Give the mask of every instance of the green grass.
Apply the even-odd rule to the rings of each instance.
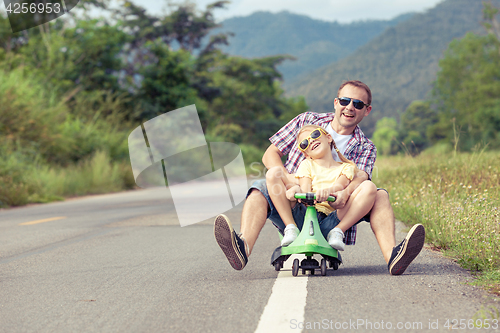
[[[42,195],[46,197],[66,197],[90,194],[95,194],[113,192],[119,191],[125,189],[130,182],[127,167],[126,163],[112,162],[107,153],[98,150],[91,158],[84,160],[77,164],[65,167],[44,166],[34,170],[33,178],[37,179],[38,185],[41,190]]]
[[[46,202],[79,195],[114,192],[135,186],[128,157],[127,137],[130,129],[133,125],[124,120],[122,105],[125,101],[120,97],[106,91],[96,91],[92,94],[84,93],[75,96],[75,100],[68,104],[65,99],[37,79],[34,74],[21,68],[9,71],[0,68],[0,207],[19,206],[34,202]]]
[[[40,203],[61,200],[66,197],[114,192],[135,187],[130,165],[126,162],[112,161],[107,153],[102,151],[97,152],[78,163],[65,166],[50,165],[37,160],[33,161],[18,153],[13,154],[5,159],[0,159],[0,207],[18,206],[30,203]]]
[[[373,179],[377,186],[385,188],[389,191],[396,218],[409,225],[421,223],[426,227],[426,242],[446,255],[453,258],[463,267],[476,273],[481,284],[490,286],[494,292],[499,292],[500,278],[500,157],[499,152],[453,153],[430,153],[412,157],[408,156],[382,157],[378,159]]]

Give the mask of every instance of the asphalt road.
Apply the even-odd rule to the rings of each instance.
[[[241,271],[233,271],[214,240],[212,219],[185,227],[179,226],[173,203],[165,190],[154,189],[88,197],[62,202],[0,210],[0,332],[257,332],[399,331],[410,332],[438,332],[468,326],[481,308],[497,303],[494,297],[466,283],[471,279],[469,274],[438,253],[425,249],[402,276],[389,276],[385,263],[368,224],[361,224],[356,245],[348,247],[343,254],[344,263],[337,271],[329,270],[326,276],[304,276],[290,277],[290,270],[276,272],[269,262],[273,250],[279,243],[276,231],[270,223],[264,228],[246,268]],[[487,312],[483,311],[490,327],[470,331],[500,331],[500,327]],[[237,230],[242,204],[227,213]],[[398,231],[398,241],[405,235]]]

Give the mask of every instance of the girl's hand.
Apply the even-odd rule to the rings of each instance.
[[[328,188],[324,189],[319,189],[316,193],[316,198],[315,202],[317,203],[321,202],[326,201],[328,197],[330,194],[330,189]]]

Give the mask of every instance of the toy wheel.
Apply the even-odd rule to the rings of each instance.
[[[313,275],[315,274],[315,269],[311,269],[310,271],[312,276]]]
[[[281,267],[281,266],[280,262],[276,262],[274,265],[276,271],[280,271]]]
[[[332,262],[333,269],[336,270],[337,270],[339,266],[338,262],[334,262],[333,264]]]
[[[321,266],[320,264],[321,270],[321,275],[324,276],[326,275],[327,268],[326,261],[327,260],[323,259],[321,261]]]
[[[297,276],[298,275],[299,265],[299,261],[298,259],[294,259],[292,267],[292,274],[293,276]]]
[[[283,268],[284,262],[285,261],[281,261],[280,264],[280,268]]]
[[[302,269],[302,274],[305,275],[306,273],[306,269]]]

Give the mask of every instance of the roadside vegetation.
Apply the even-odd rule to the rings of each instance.
[[[477,274],[478,278],[477,283],[487,286],[495,293],[500,294],[500,155],[498,151],[485,152],[485,150],[465,153],[447,152],[425,152],[416,157],[410,155],[379,158],[376,164],[377,168],[374,180],[377,186],[385,188],[390,192],[391,200],[397,218],[409,226],[418,223],[424,224],[426,231],[426,242],[433,248],[456,260],[461,266]]]
[[[500,294],[500,94],[500,25],[497,19],[499,10],[489,2],[483,2],[483,24],[486,34],[469,33],[462,38],[451,41],[439,64],[440,68],[433,86],[432,94],[426,101],[415,101],[400,115],[400,119],[383,118],[377,122],[373,138],[379,152],[377,163],[378,175],[374,179],[378,186],[387,188],[391,194],[391,201],[398,219],[409,225],[421,222],[426,228],[426,242],[436,249],[453,258],[463,267],[477,273],[476,283],[489,287],[493,292]]]
[[[78,9],[56,20],[13,35],[7,17],[0,15],[0,207],[16,206],[34,202],[45,202],[70,196],[117,191],[135,187],[128,154],[127,139],[130,132],[142,123],[166,112],[192,104],[196,105],[207,140],[233,142],[239,145],[248,164],[260,160],[268,137],[287,120],[308,109],[303,98],[285,98],[281,86],[281,75],[275,67],[291,57],[280,56],[252,59],[231,56],[222,52],[219,46],[227,44],[227,34],[207,35],[217,26],[212,11],[223,8],[228,2],[219,0],[201,10],[189,2],[170,6],[168,13],[157,16],[146,13],[142,7],[125,0],[118,9],[109,8],[105,0],[82,0]],[[97,7],[106,12],[108,16],[96,19],[86,14]]]

